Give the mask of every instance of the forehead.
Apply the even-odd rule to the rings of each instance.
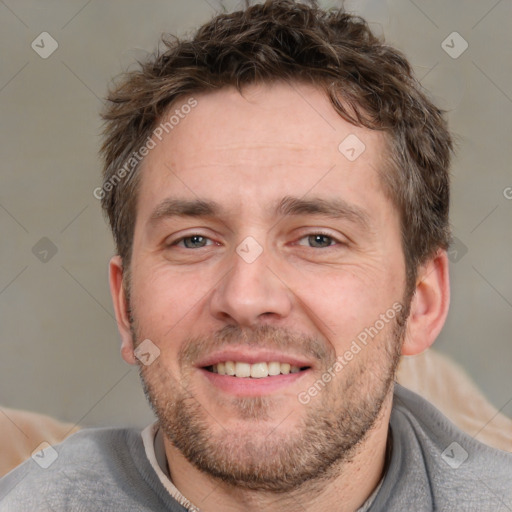
[[[234,87],[193,95],[193,101],[189,98],[181,98],[173,103],[163,121],[173,119],[158,139],[153,136],[156,144],[143,162],[141,186],[139,194],[138,215],[150,216],[150,208],[168,195],[180,198],[200,197],[231,205],[239,209],[277,201],[286,196],[351,194],[355,202],[366,194],[374,194],[384,201],[384,195],[378,173],[384,167],[386,148],[384,133],[355,126],[342,119],[332,106],[324,91],[311,85],[275,83],[270,85],[256,85],[245,88],[241,94]],[[186,104],[195,106],[184,109]]]

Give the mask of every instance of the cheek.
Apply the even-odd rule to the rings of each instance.
[[[211,285],[200,275],[188,273],[181,273],[175,270],[171,271],[168,266],[164,265],[157,267],[148,268],[141,265],[133,277],[132,302],[136,319],[145,336],[162,340],[175,337],[177,332],[184,328],[181,326],[187,324],[197,316],[198,307]]]
[[[297,274],[293,288],[296,298],[296,306],[307,315],[314,324],[313,328],[321,333],[334,347],[338,353],[346,349],[355,338],[366,329],[374,325],[379,319],[381,314],[385,314],[401,297],[392,280],[388,278],[382,272],[366,271],[360,268],[349,269],[337,270],[321,276],[317,275]]]
[[[173,387],[177,378],[182,378],[181,371],[178,364],[178,354],[184,340],[191,336],[191,323],[197,323],[197,305],[196,288],[178,276],[160,271],[154,272],[140,270],[140,281],[134,279],[133,294],[133,315],[137,328],[137,336],[139,341],[148,339],[158,347],[159,351],[158,358],[146,369],[148,382],[152,383],[156,389]]]

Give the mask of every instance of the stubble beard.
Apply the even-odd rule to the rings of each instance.
[[[383,405],[390,394],[400,356],[408,312],[403,311],[388,328],[373,340],[345,367],[301,410],[289,414],[301,414],[293,429],[280,428],[279,423],[287,419],[273,397],[246,397],[230,399],[229,408],[235,418],[248,427],[229,430],[220,426],[223,418],[215,418],[215,409],[209,404],[200,403],[189,380],[190,373],[185,370],[179,382],[156,360],[150,367],[140,366],[140,374],[145,394],[151,405],[168,440],[199,470],[235,488],[276,493],[287,493],[299,489],[307,484],[311,486],[336,477],[353,458],[366,437],[380,417]],[[276,348],[291,346],[304,348],[297,353],[315,354],[322,367],[314,381],[332,366],[336,356],[332,347],[311,338],[291,336],[287,331],[265,325],[248,332],[237,327],[229,326],[216,333],[215,339],[189,339],[179,357],[181,363],[193,359],[204,347],[246,339],[251,344],[268,347],[270,338]],[[138,343],[144,339],[133,322],[131,328]]]

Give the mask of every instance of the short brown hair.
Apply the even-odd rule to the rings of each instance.
[[[134,231],[140,164],[135,165],[123,179],[114,180],[159,124],[171,103],[193,94],[235,85],[241,91],[245,85],[278,81],[311,83],[322,88],[341,117],[353,124],[385,132],[388,144],[390,165],[383,165],[381,173],[386,192],[398,209],[401,217],[402,241],[406,264],[408,289],[415,284],[418,266],[449,245],[449,169],[452,141],[441,111],[432,104],[413,75],[412,69],[403,54],[373,35],[365,21],[340,9],[325,11],[313,0],[307,3],[290,0],[268,0],[233,13],[219,15],[198,29],[191,39],[162,38],[163,47],[135,71],[125,74],[109,94],[103,117],[106,122],[102,152],[105,163],[103,176],[102,207],[108,216],[118,251],[125,267],[129,267]]]

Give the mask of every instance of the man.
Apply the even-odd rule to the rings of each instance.
[[[447,249],[449,241],[448,211],[451,140],[440,111],[423,95],[403,55],[374,38],[364,21],[340,11],[326,13],[313,4],[276,0],[217,17],[186,41],[168,41],[164,51],[124,78],[111,93],[105,113],[104,184],[96,193],[108,215],[119,254],[110,261],[110,284],[126,362],[139,365],[143,386],[159,421],[142,432],[128,429],[83,430],[55,448],[58,457],[45,471],[28,461],[2,480],[0,510],[65,510],[340,511],[495,511],[512,509],[512,455],[480,444],[454,427],[430,403],[393,383],[400,354],[419,354],[433,343],[445,322],[449,301]]]

